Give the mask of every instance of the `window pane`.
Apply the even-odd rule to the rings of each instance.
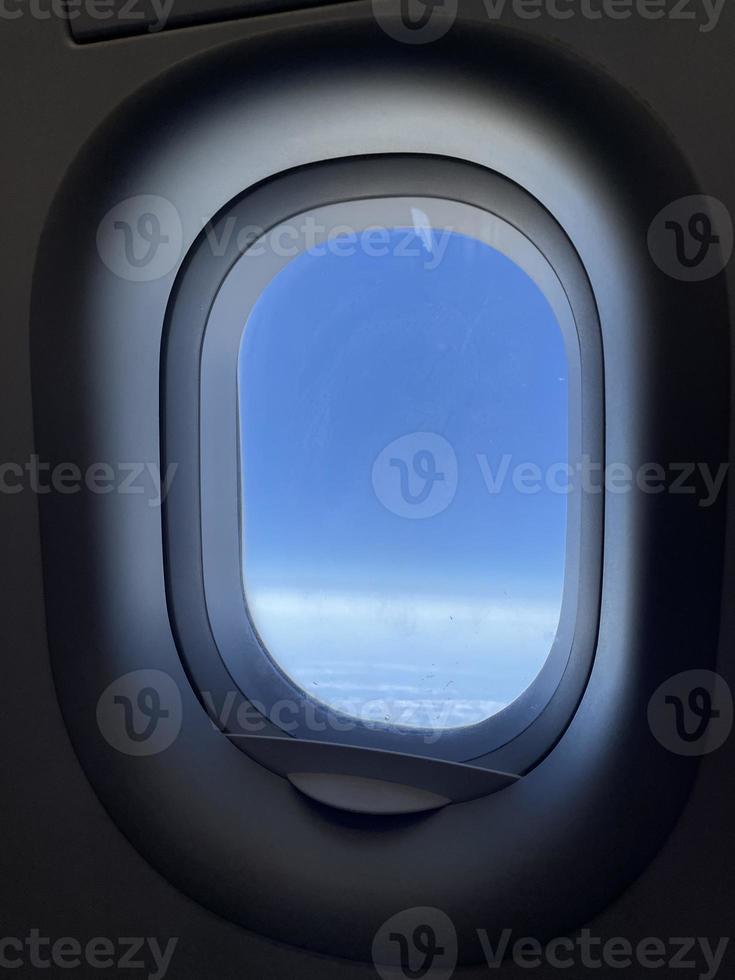
[[[568,368],[563,336],[548,301],[533,280],[504,254],[473,238],[443,229],[394,229],[387,233],[363,232],[305,252],[290,261],[263,292],[246,322],[239,363],[244,591],[252,621],[272,660],[311,697],[358,717],[381,724],[444,729],[483,721],[516,699],[535,678],[549,654],[559,619],[564,576],[567,496],[546,482],[552,465],[568,463]]]

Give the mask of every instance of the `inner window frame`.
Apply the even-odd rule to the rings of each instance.
[[[434,732],[361,723],[322,704],[289,679],[265,648],[249,616],[242,581],[239,432],[235,441],[223,421],[228,416],[237,424],[237,354],[226,348],[215,358],[217,324],[228,320],[231,334],[235,315],[240,326],[237,348],[249,314],[243,288],[253,304],[278,270],[279,262],[262,262],[269,254],[259,254],[259,277],[245,257],[261,237],[257,234],[234,254],[216,257],[201,238],[190,259],[211,272],[217,264],[220,278],[199,330],[196,370],[198,400],[196,464],[199,479],[197,507],[201,542],[199,587],[212,640],[228,674],[246,698],[262,707],[272,723],[274,704],[310,700],[311,726],[288,717],[288,725],[271,724],[263,732],[461,761],[520,772],[546,754],[571,719],[591,669],[599,608],[602,526],[602,496],[576,491],[568,500],[565,584],[558,633],[544,667],[523,694],[501,711],[474,725]],[[538,203],[511,182],[475,165],[440,158],[402,157],[354,159],[318,164],[273,178],[224,209],[217,220],[237,219],[236,227],[257,227],[266,232],[306,214],[331,214],[323,226],[348,225],[358,231],[370,225],[390,225],[379,209],[385,205],[395,214],[396,200],[421,200],[433,226],[457,230],[458,205],[484,213],[505,238],[527,243],[528,254],[540,255],[535,272],[543,268],[572,315],[566,330],[555,307],[556,319],[564,333],[571,379],[578,365],[579,381],[577,396],[569,389],[569,463],[586,456],[602,466],[603,451],[601,346],[595,306],[583,268],[562,230]],[[180,637],[183,658],[192,673],[202,673],[192,663],[192,644]],[[264,200],[266,220],[256,221],[258,192]],[[182,583],[181,570],[168,568],[170,590],[175,579]],[[172,533],[169,516],[174,511],[168,499],[163,521]],[[579,345],[577,358],[570,357],[570,343]],[[175,293],[168,319],[177,316]],[[436,220],[443,210],[448,212],[447,221]],[[235,545],[222,561],[228,541]],[[167,391],[172,392],[171,375],[167,374]],[[234,513],[239,526],[232,536]]]
[[[267,243],[283,229],[295,230],[308,225],[322,230],[315,245],[323,245],[329,236],[326,229],[350,228],[358,235],[373,225],[383,228],[404,225],[415,208],[429,219],[431,228],[460,232],[500,251],[531,277],[551,306],[565,345],[569,383],[568,411],[568,463],[576,464],[580,456],[579,404],[581,399],[578,341],[573,315],[558,278],[533,243],[505,221],[486,211],[458,202],[434,198],[387,197],[351,201],[308,210],[271,229],[248,248],[222,284],[210,314],[203,344],[201,373],[202,529],[205,593],[216,644],[242,690],[268,705],[287,705],[305,698],[318,733],[335,720],[340,727],[354,724],[356,737],[395,750],[419,738],[444,753],[446,739],[462,744],[462,753],[511,737],[536,717],[549,701],[561,678],[573,636],[579,569],[578,555],[579,541],[580,497],[578,486],[567,498],[564,586],[557,629],[544,663],[532,681],[506,708],[472,725],[434,730],[420,727],[361,722],[318,698],[302,687],[282,668],[275,651],[270,651],[250,612],[243,573],[247,559],[243,545],[243,525],[247,503],[242,496],[242,462],[240,458],[234,494],[231,467],[222,465],[235,438],[240,449],[243,439],[233,431],[233,419],[242,420],[239,392],[233,394],[232,375],[249,317],[262,293],[296,256],[270,250]],[[503,714],[491,733],[485,723]],[[290,236],[289,252],[304,245]],[[235,594],[235,561],[242,595]],[[266,665],[256,662],[260,653],[269,659]],[[232,507],[235,495],[238,501],[237,518]],[[304,735],[300,725],[293,734]],[[452,757],[460,747],[451,745]],[[243,637],[248,647],[242,653]]]

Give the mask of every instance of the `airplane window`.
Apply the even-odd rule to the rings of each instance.
[[[310,698],[373,725],[450,729],[482,722],[514,701],[535,679],[549,656],[559,622],[565,576],[568,488],[559,476],[569,465],[569,366],[562,329],[544,292],[529,274],[504,253],[468,234],[429,225],[414,213],[414,226],[340,234],[293,257],[269,283],[247,317],[238,361],[242,574],[250,619],[274,664]]]
[[[658,267],[645,250],[650,220],[683,192],[700,201],[688,162],[639,100],[585,63],[495,31],[485,47],[469,21],[452,42],[411,58],[346,13],[337,24],[267,26],[265,45],[216,46],[152,77],[103,120],[98,102],[39,234],[30,310],[34,440],[41,461],[148,461],[156,494],[121,491],[39,495],[49,653],[68,735],[101,803],[147,862],[203,906],[256,934],[361,968],[401,907],[426,920],[426,900],[451,913],[466,968],[484,960],[479,923],[498,949],[501,930],[559,936],[597,915],[655,858],[690,794],[696,759],[681,759],[651,726],[652,705],[674,725],[670,680],[712,668],[718,639],[725,509],[650,481],[651,461],[698,460],[715,475],[728,453],[728,304],[722,276],[693,284]],[[421,973],[423,932],[410,955],[391,940],[392,973]],[[97,247],[122,203],[130,220],[113,235],[121,261],[108,263]],[[161,277],[132,275],[147,251],[171,260]],[[160,208],[176,211],[176,228],[154,220]],[[609,151],[617,131],[634,137],[617,154]],[[548,98],[532,80],[548,77]]]

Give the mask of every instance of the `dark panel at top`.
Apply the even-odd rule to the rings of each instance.
[[[69,18],[72,36],[79,44],[134,35],[154,34],[164,30],[220,21],[342,2],[345,0],[100,0],[96,2],[72,1],[69,6]]]

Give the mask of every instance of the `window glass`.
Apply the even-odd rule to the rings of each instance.
[[[516,263],[484,242],[444,229],[419,226],[341,235],[291,259],[261,294],[245,324],[238,365],[243,583],[249,615],[270,658],[310,697],[376,725],[447,729],[480,722],[507,706],[531,684],[549,655],[559,620],[564,580],[567,513],[568,367],[562,332],[542,290]]]

